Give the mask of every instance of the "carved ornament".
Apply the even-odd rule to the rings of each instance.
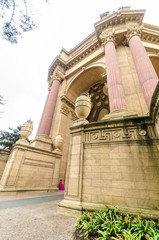
[[[147,140],[147,136],[150,139],[157,139],[157,135],[155,130],[155,126],[148,126],[147,129],[147,131],[141,128],[140,129],[133,127],[125,127],[127,128],[121,127],[112,129],[114,128],[107,129],[109,128],[94,130],[86,132],[85,131],[84,142],[87,143],[98,143],[99,145],[99,142],[115,142],[132,141],[136,141],[143,140],[141,141]]]
[[[68,98],[64,95],[62,96],[61,97],[62,104],[63,103],[67,104],[66,105],[74,110],[75,108],[74,103]]]
[[[115,38],[116,40],[114,31],[112,31],[108,30],[110,31],[106,30],[104,32],[103,30],[99,37],[100,38],[102,43],[104,44],[110,41],[114,42],[115,44]]]
[[[74,103],[64,95],[61,97],[61,108],[60,112],[65,115],[69,118],[74,121],[77,120],[77,117],[74,110],[75,108]]]
[[[68,116],[68,115],[70,111],[68,106],[67,106],[63,103],[62,102],[61,109],[61,113],[65,114],[64,115]]]
[[[48,85],[49,89],[50,89],[54,80],[58,80],[58,81],[62,82],[64,78],[64,72],[63,67],[62,69],[59,65],[58,68],[57,66],[53,73],[52,76],[51,74],[48,82],[49,87]]]
[[[72,110],[70,110],[70,117],[73,121],[77,120],[77,117],[74,111]]]
[[[143,29],[143,25],[133,24],[134,25],[131,24],[127,25],[127,29],[128,29],[126,36],[128,42],[131,38],[132,37],[136,35],[140,37],[141,37],[141,34]]]

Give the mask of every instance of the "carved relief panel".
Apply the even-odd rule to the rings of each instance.
[[[159,138],[159,108],[157,114],[156,119],[156,123],[155,123],[158,136]]]
[[[62,96],[61,99],[61,108],[60,112],[65,115],[72,120],[74,121],[78,118],[77,117],[75,113],[75,109],[74,111],[75,108],[74,105],[66,96]]]
[[[105,115],[109,113],[109,107],[108,92],[106,84],[106,82],[101,82],[92,86],[88,91],[91,98],[91,111],[89,116],[88,119],[89,122],[99,121]]]

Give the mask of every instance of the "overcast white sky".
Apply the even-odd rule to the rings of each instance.
[[[133,9],[146,9],[144,20],[144,22],[159,26],[158,0],[147,1],[143,0],[110,0],[112,1],[104,0],[50,0],[50,5],[45,4],[37,0],[33,0],[38,11],[36,17],[39,23],[38,28],[34,31],[25,34],[18,44],[12,44],[0,39],[0,94],[7,100],[6,105],[0,107],[0,111],[5,112],[1,115],[0,122],[0,130],[8,130],[8,126],[15,128],[19,125],[21,125],[29,119],[33,120],[34,130],[31,136],[31,140],[35,137],[47,95],[47,76],[49,66],[53,60],[60,52],[63,47],[67,50],[76,46],[81,41],[94,31],[94,23],[100,20],[99,14],[109,11],[116,11],[120,7],[129,6]]]

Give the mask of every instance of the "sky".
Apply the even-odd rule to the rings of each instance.
[[[38,24],[37,28],[33,31],[24,34],[17,44],[12,44],[0,38],[0,93],[6,100],[6,105],[0,105],[0,112],[4,111],[0,116],[0,130],[8,131],[9,127],[14,128],[25,123],[30,118],[33,122],[33,131],[30,137],[32,140],[36,135],[36,133],[44,106],[48,91],[47,79],[48,75],[48,69],[54,59],[60,52],[63,47],[68,51],[79,43],[94,31],[94,24],[100,20],[100,16],[99,15],[107,11],[113,12],[118,10],[119,7],[128,6],[132,9],[144,9],[146,10],[143,22],[158,26],[159,26],[158,5],[158,0],[147,1],[143,0],[110,0],[112,1],[104,0],[50,0],[50,4],[46,4],[44,0],[32,0],[35,19]]]

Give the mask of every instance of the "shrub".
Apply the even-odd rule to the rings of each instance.
[[[96,212],[91,212],[85,211],[81,216],[76,222],[75,227],[75,240],[89,240],[93,239],[102,240],[140,240],[159,240],[159,222],[149,219],[145,219],[135,215],[131,215],[122,211],[117,207],[107,208]]]

